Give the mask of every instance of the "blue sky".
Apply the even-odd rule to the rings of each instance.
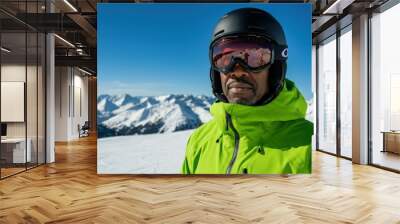
[[[179,94],[212,95],[209,77],[210,64],[208,58],[208,49],[213,29],[219,18],[233,9],[245,7],[256,7],[269,12],[283,25],[289,48],[289,53],[287,77],[295,82],[307,99],[312,97],[311,84],[311,4],[281,4],[251,3],[207,4],[200,3],[184,4],[158,4],[154,3],[132,4],[119,4],[105,3],[98,5],[98,72],[99,94],[121,94],[126,93],[137,96],[153,96],[171,94]]]

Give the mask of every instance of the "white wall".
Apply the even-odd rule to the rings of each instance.
[[[34,67],[30,66],[25,67],[25,64],[3,64],[1,67],[1,81],[5,82],[9,81],[14,82],[14,81],[27,83],[26,82],[26,72],[27,70],[29,75],[32,70],[34,70]],[[25,135],[25,130],[26,122],[7,122],[8,130],[8,136],[11,137],[24,137]],[[27,94],[28,98],[35,97],[36,97],[36,91],[31,92],[32,89],[26,89],[28,90]],[[32,114],[28,113],[28,121],[30,122],[33,120],[31,116]],[[7,110],[7,108],[2,108],[2,110]],[[32,127],[32,125],[29,125],[28,128]],[[26,99],[30,102],[31,100]],[[36,115],[35,113],[35,117],[36,119]]]
[[[25,118],[24,117],[24,111],[25,104],[24,106],[25,98],[25,82],[5,82],[1,81],[1,109],[2,107],[1,114],[1,122],[24,122]]]
[[[70,82],[70,78],[68,74],[68,67],[56,67],[55,70],[55,114],[54,112],[55,118],[55,141],[68,141],[68,119],[69,115],[68,106],[69,108],[68,102],[69,98],[68,94],[68,90]]]
[[[88,78],[80,75],[76,75],[76,70],[73,71],[75,72],[74,79],[74,84],[73,82],[74,88],[74,96],[72,96],[74,100],[74,107],[72,110],[73,119],[71,120],[72,124],[71,123],[72,129],[72,135],[76,137],[78,137],[79,133],[78,132],[78,124],[82,126],[86,120],[87,122],[88,120]],[[81,74],[83,73],[78,73]]]
[[[7,125],[7,137],[12,138],[24,138],[26,135],[29,140],[28,144],[31,150],[32,162],[36,162],[37,158],[39,163],[44,163],[45,155],[44,157],[45,143],[44,137],[45,133],[44,127],[45,123],[43,109],[44,111],[44,94],[45,90],[43,89],[44,83],[43,81],[44,75],[40,70],[36,71],[42,67],[39,67],[18,63],[5,63],[1,65],[2,87],[3,87],[4,82],[17,82],[24,83],[26,88],[19,89],[17,94],[23,94],[20,98],[22,102],[13,101],[9,103],[20,104],[20,106],[13,108],[2,102],[2,114],[9,113],[20,114],[21,121],[13,122],[5,122]],[[2,89],[2,99],[11,97],[6,95],[11,93],[9,92],[5,92],[5,89]],[[24,94],[26,90],[26,99]],[[26,120],[24,118],[26,112]]]
[[[78,125],[83,125],[88,119],[88,78],[81,72],[75,68],[69,67],[56,67],[56,75],[55,108],[55,116],[56,124],[55,141],[68,141],[79,138]]]

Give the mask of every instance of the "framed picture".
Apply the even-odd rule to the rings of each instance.
[[[284,174],[311,173],[311,141],[313,130],[312,117],[311,66],[311,4],[273,4],[257,3],[235,4],[113,4],[98,4],[98,136],[98,174]]]

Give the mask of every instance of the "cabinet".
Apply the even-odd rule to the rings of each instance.
[[[383,152],[390,152],[398,154],[400,154],[400,132],[396,132],[390,131],[392,132],[382,132],[383,134]]]

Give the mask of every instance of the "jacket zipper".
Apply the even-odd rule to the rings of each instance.
[[[227,169],[226,174],[230,174],[233,166],[237,157],[238,152],[239,148],[239,142],[240,140],[239,135],[237,131],[234,127],[231,118],[231,117],[227,112],[226,117],[227,115],[227,121],[229,125],[232,129],[234,133],[235,140],[235,144],[234,151],[232,157],[232,158]]]

